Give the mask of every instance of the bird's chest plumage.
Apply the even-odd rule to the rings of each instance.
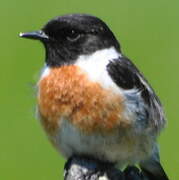
[[[62,119],[66,119],[70,123],[81,130],[84,133],[93,133],[95,132],[108,133],[114,130],[120,126],[129,126],[129,121],[122,116],[124,110],[123,99],[120,95],[115,93],[111,88],[107,89],[103,88],[98,82],[92,82],[88,77],[86,73],[81,70],[78,66],[72,65],[51,69],[48,75],[44,77],[40,80],[38,85],[39,89],[38,98],[38,106],[43,125],[46,131],[50,134],[54,134],[60,127]]]
[[[99,82],[92,81],[84,71],[79,67],[75,65],[71,65],[50,69],[46,75],[41,78],[38,84],[39,91],[38,92],[38,109],[42,124],[54,145],[67,157],[68,157],[75,153],[91,155],[104,160],[115,161],[119,158],[121,162],[134,162],[136,157],[145,157],[146,151],[150,151],[150,140],[145,138],[145,136],[134,135],[133,128],[134,124],[133,119],[131,119],[126,116],[125,109],[124,97],[115,91],[115,87],[105,85],[105,87]],[[142,145],[145,147],[141,147],[141,141],[147,141]]]
[[[38,84],[39,91],[38,92],[38,109],[42,124],[45,130],[49,136],[52,142],[64,156],[68,157],[75,153],[80,154],[85,154],[97,157],[97,158],[114,162],[118,159],[123,163],[133,161],[139,157],[145,157],[146,151],[150,151],[150,141],[143,136],[138,136],[134,137],[133,130],[133,119],[129,119],[125,114],[125,107],[124,98],[113,89],[112,86],[105,88],[98,82],[91,81],[86,73],[79,67],[74,65],[73,65],[50,69],[47,75],[41,78]],[[146,141],[142,144],[145,147],[141,147],[141,141]]]

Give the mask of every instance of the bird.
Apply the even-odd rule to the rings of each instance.
[[[129,58],[122,53],[121,46],[114,34],[105,22],[99,18],[88,14],[68,14],[66,15],[58,16],[48,21],[40,30],[23,33],[19,33],[21,37],[30,39],[39,40],[43,45],[45,49],[45,64],[43,68],[37,84],[37,110],[40,121],[49,139],[55,147],[64,157],[69,158],[74,155],[81,155],[88,156],[103,161],[117,164],[119,168],[129,165],[133,165],[138,164],[143,171],[151,175],[152,179],[161,180],[167,180],[168,178],[160,162],[158,143],[157,138],[167,122],[162,105],[158,97],[151,86],[143,75]]]

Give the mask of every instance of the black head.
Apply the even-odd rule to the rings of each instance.
[[[23,33],[19,36],[23,37],[40,40],[44,45],[46,49],[46,61],[47,65],[52,66],[59,66],[64,64],[68,64],[72,63],[77,59],[79,55],[87,55],[92,53],[98,50],[106,48],[113,47],[120,51],[120,45],[111,31],[108,27],[103,21],[96,17],[84,14],[71,14],[68,15],[57,17],[49,21],[40,31],[36,31],[28,33]]]

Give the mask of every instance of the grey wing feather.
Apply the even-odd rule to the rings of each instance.
[[[144,103],[140,106],[137,107],[141,107],[144,108],[140,111],[136,109],[136,113],[140,114],[143,119],[147,120],[151,127],[152,125],[152,129],[155,129],[155,132],[158,132],[164,127],[165,123],[165,118],[162,106],[159,99],[152,88],[144,77],[132,62],[126,57],[122,56],[117,59],[111,60],[111,61],[107,66],[107,70],[109,74],[115,83],[121,88],[128,92],[131,90],[136,90],[136,96],[131,95],[129,98],[129,100],[137,105],[137,103]],[[141,114],[145,112],[145,115]],[[133,97],[137,97],[136,99]],[[128,95],[129,97],[130,95],[129,96],[129,92]]]

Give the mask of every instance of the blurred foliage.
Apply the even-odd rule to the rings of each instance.
[[[44,50],[39,42],[25,40],[18,37],[18,32],[40,29],[47,21],[55,16],[70,13],[87,13],[95,15],[103,19],[111,28],[121,42],[123,51],[141,70],[150,82],[163,102],[168,120],[168,124],[166,129],[160,137],[161,161],[166,171],[173,180],[179,179],[178,169],[179,165],[178,151],[179,153],[178,128],[178,118],[179,114],[178,105],[179,94],[178,96],[179,80],[178,76],[179,58],[179,14],[178,9],[179,5],[179,1],[175,0],[167,1],[168,0],[149,1],[135,0],[137,1],[123,0],[99,1],[93,0],[88,1],[80,0],[53,0],[49,1],[35,0],[28,1],[24,0],[7,1],[1,0],[0,12],[1,22],[1,28],[0,37],[1,41],[0,66],[1,67],[0,74],[1,89],[0,98],[1,119],[0,124],[0,179],[9,180],[30,180],[34,179],[43,180],[53,180],[62,179],[64,159],[55,151],[47,140],[35,116],[35,100],[36,89],[35,84],[38,79],[38,75],[44,63]]]

